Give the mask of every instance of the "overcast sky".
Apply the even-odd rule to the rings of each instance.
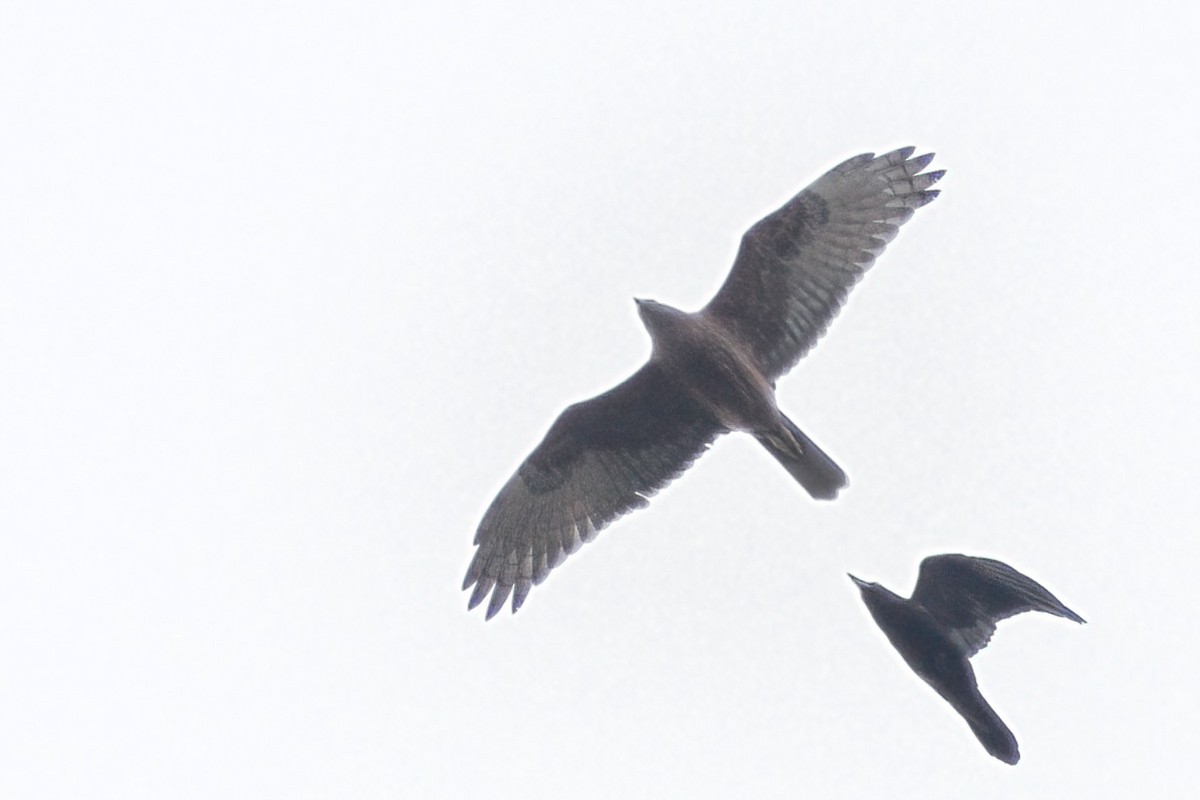
[[[798,797],[1028,798],[1167,796],[1195,786],[1195,594],[1200,453],[1196,237],[1196,23],[1142,4],[1006,3],[985,14],[963,3],[509,4],[356,3],[47,3],[11,5],[0,16],[0,796],[15,798]],[[814,502],[748,437],[727,436],[645,510],[616,522],[533,591],[521,612],[485,622],[459,589],[481,513],[563,407],[617,384],[650,352],[632,297],[698,309],[725,277],[742,231],[844,157],[906,145],[936,151],[943,195],[906,225],[813,353],[779,384],[780,406],[848,471],[851,486],[833,503]],[[1040,614],[1008,620],[974,663],[985,695],[1017,735],[1023,758],[1015,768],[989,758],[961,719],[906,667],[868,615],[846,571],[909,594],[922,557],[946,551],[997,557],[1033,576],[1089,621],[1085,627]]]

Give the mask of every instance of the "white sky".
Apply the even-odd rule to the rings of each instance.
[[[1197,27],[1191,17],[1140,4],[1005,3],[984,14],[961,3],[863,4],[479,4],[411,12],[412,3],[45,3],[6,6],[0,18],[0,796],[16,798],[791,797],[807,795],[957,798],[1165,796],[1195,785],[1197,693],[1192,649],[1200,457],[1195,183]],[[729,436],[646,510],[618,522],[534,590],[521,613],[484,623],[459,588],[481,512],[563,407],[615,384],[649,353],[632,296],[698,308],[722,281],[743,230],[845,156],[909,144],[937,152],[944,194],[906,226],[815,352],[779,385],[782,407],[847,469],[852,484],[834,504],[812,502],[752,440]],[[1084,628],[1039,614],[1008,621],[975,663],[984,692],[1018,737],[1024,760],[1014,769],[989,758],[961,720],[904,665],[865,612],[847,570],[908,594],[921,557],[945,551],[998,557],[1029,573],[1090,621]]]

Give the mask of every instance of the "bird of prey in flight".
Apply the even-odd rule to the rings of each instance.
[[[1015,736],[981,695],[969,659],[988,644],[998,622],[1026,611],[1040,611],[1081,623],[1085,621],[1038,583],[1000,561],[954,554],[931,556],[921,562],[917,584],[910,599],[904,599],[876,583],[864,581],[852,576],[873,618],[909,666],[964,718],[988,753],[1007,764],[1016,764],[1020,756]]]
[[[934,154],[913,157],[911,146],[878,156],[863,153],[836,166],[744,234],[730,274],[713,299],[699,312],[688,313],[651,300],[637,300],[638,313],[653,342],[649,361],[614,389],[565,409],[485,512],[475,537],[476,551],[463,583],[464,589],[475,586],[468,605],[473,609],[491,592],[486,618],[496,615],[511,592],[513,612],[520,608],[532,586],[614,519],[648,503],[648,498],[685,470],[719,435],[733,431],[749,432],[814,498],[831,499],[847,481],[844,472],[777,408],[774,384],[817,342],[853,287],[915,211],[939,194],[931,189],[945,171],[923,172]]]

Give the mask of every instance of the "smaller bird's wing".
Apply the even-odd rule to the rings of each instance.
[[[476,550],[462,588],[476,585],[468,606],[473,609],[492,591],[487,613],[489,619],[498,612],[511,591],[513,612],[520,608],[533,584],[541,583],[550,571],[617,517],[647,504],[649,497],[681,474],[724,429],[705,409],[673,386],[663,369],[650,361],[630,378],[604,394],[568,407],[499,493],[483,517],[475,537]]]
[[[950,628],[952,635],[964,645],[968,657],[973,656],[989,642],[998,622],[1011,616],[1028,611],[1041,611],[1082,623],[1083,619],[1064,605],[1052,594],[1037,582],[1008,565],[996,560],[952,554],[927,557],[922,562],[912,600],[925,608],[941,623]]]
[[[744,234],[730,275],[703,312],[721,322],[749,346],[764,374],[773,380],[788,371],[815,344],[844,303],[849,292],[916,209],[935,199],[939,191],[928,189],[942,177],[944,170],[920,174],[934,156],[929,154],[911,158],[914,148],[908,147],[875,157],[870,153],[859,155],[834,167],[776,211],[755,224]]]

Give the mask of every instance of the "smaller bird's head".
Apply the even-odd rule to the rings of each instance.
[[[866,581],[848,573],[848,575],[859,589],[864,601],[872,611],[885,602],[894,596],[892,592],[879,584],[875,582]]]
[[[863,593],[865,593],[872,590],[872,587],[879,588],[877,583],[865,581],[849,573],[847,573],[850,578]]]
[[[868,582],[848,573],[849,576],[859,589],[863,600],[874,617],[878,620],[881,613],[886,614],[897,606],[904,605],[906,601],[885,587],[875,582]]]

